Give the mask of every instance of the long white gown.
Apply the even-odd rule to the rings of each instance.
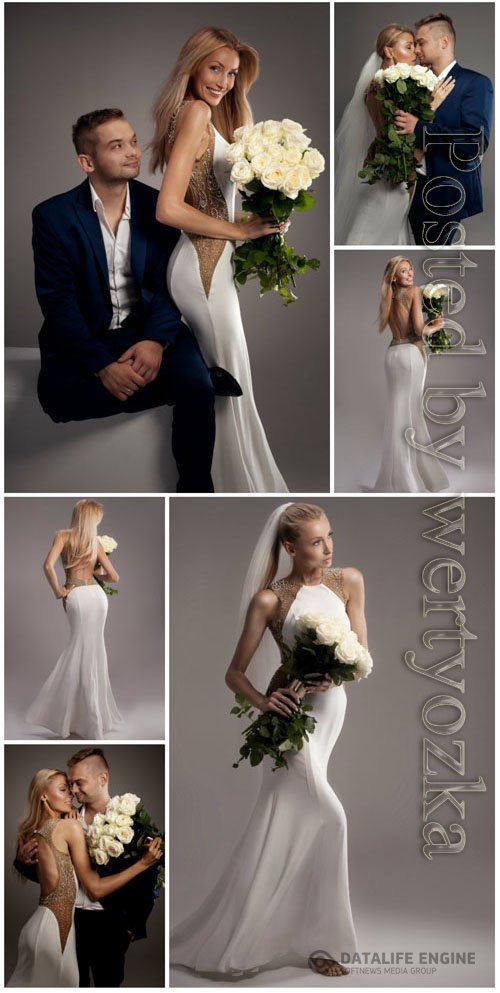
[[[273,458],[254,400],[249,359],[231,261],[234,245],[229,241],[192,235],[182,232],[169,261],[167,272],[168,289],[184,320],[196,337],[207,367],[219,366],[231,373],[240,384],[244,395],[236,398],[216,397],[216,438],[212,469],[215,492],[287,492],[287,486]],[[234,221],[235,186],[230,179],[231,166],[224,157],[229,143],[209,124],[210,143],[195,167],[186,197],[187,201],[205,214]],[[169,133],[169,142],[175,139],[176,114]]]
[[[44,839],[53,855],[59,874],[57,885],[47,897],[41,898],[39,906],[23,927],[19,937],[17,965],[6,986],[19,988],[46,987],[50,988],[79,987],[79,976],[76,952],[74,920],[74,906],[77,888],[76,879],[70,855],[59,852],[52,842],[52,831],[58,823],[58,818],[43,823],[37,833]]]
[[[84,739],[100,740],[108,732],[117,727],[122,719],[113,695],[109,678],[107,657],[104,639],[104,628],[108,607],[108,598],[100,586],[94,580],[71,589],[66,599],[66,611],[70,630],[68,643],[27,714],[26,721],[33,726],[47,728],[63,738],[73,733]]]
[[[374,489],[380,492],[404,492],[439,491],[449,487],[449,480],[437,457],[417,450],[408,441],[405,436],[407,429],[414,432],[415,441],[424,446],[432,443],[425,421],[422,402],[427,368],[427,360],[414,341],[401,341],[388,347],[385,358],[385,370],[387,389],[386,414],[382,446],[381,465]]]
[[[243,971],[288,966],[306,967],[310,954],[322,949],[338,960],[342,952],[351,953],[357,949],[349,897],[346,817],[342,806],[326,777],[329,758],[342,728],[346,707],[346,693],[343,685],[322,693],[307,695],[318,723],[313,734],[298,754],[288,753],[289,768],[272,772],[271,763],[265,758],[262,785],[252,816],[219,883],[198,910],[172,933],[172,963],[203,972],[229,974]],[[280,600],[280,615],[271,630],[280,647],[294,645],[296,618],[309,611],[319,612],[348,621],[343,598],[341,570],[328,570],[320,586],[302,586],[283,579],[271,585]]]

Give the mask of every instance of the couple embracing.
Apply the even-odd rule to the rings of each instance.
[[[486,76],[459,65],[455,58],[456,34],[450,17],[442,12],[421,19],[413,29],[399,24],[388,24],[378,35],[376,48],[363,67],[352,98],[345,110],[336,137],[336,243],[343,244],[443,245],[464,242],[464,219],[482,212],[481,160],[488,145],[492,121],[492,84]],[[433,93],[426,113],[420,118],[402,107],[390,108],[386,97],[398,101],[397,95],[388,93],[385,80],[393,84],[401,76],[397,91],[406,93],[405,79],[414,76],[417,88],[427,86]],[[410,136],[412,166],[402,182],[396,168],[391,177],[379,178],[388,160],[395,165],[402,150],[404,136]]]
[[[17,964],[7,987],[87,987],[92,984],[97,987],[120,987],[124,977],[125,956],[130,942],[146,937],[146,921],[153,908],[159,885],[158,867],[162,856],[162,841],[138,797],[131,793],[109,798],[109,765],[101,748],[87,746],[68,760],[67,772],[49,768],[37,770],[30,783],[26,815],[18,827],[15,869],[40,887],[39,905],[22,929],[19,939]]]
[[[245,220],[234,212],[235,189],[226,155],[235,130],[252,122],[247,93],[259,73],[259,54],[226,29],[202,28],[187,40],[155,106],[155,133],[151,144],[153,169],[165,169],[160,192],[138,181],[142,153],[133,126],[118,107],[82,114],[72,129],[78,164],[87,176],[83,183],[38,205],[32,214],[36,294],[45,319],[40,335],[41,365],[38,394],[43,409],[56,422],[105,417],[124,411],[132,413],[165,404],[173,406],[172,447],[178,469],[178,492],[281,492],[287,488],[274,460],[254,402],[248,353],[232,271],[233,241],[283,233],[289,224],[253,216]]]

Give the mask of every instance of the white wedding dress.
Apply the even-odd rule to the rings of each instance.
[[[182,232],[169,261],[167,272],[168,289],[184,320],[194,334],[208,368],[218,366],[230,372],[242,387],[243,395],[239,397],[216,397],[216,436],[212,470],[215,492],[287,492],[287,486],[276,465],[257,411],[253,395],[250,364],[232,268],[233,243],[223,239],[207,238]],[[221,219],[234,220],[235,187],[230,178],[231,166],[224,157],[229,143],[209,124],[209,146],[196,163],[186,196],[186,201],[202,212]],[[169,133],[169,143],[174,141],[177,115],[173,117]]]
[[[371,185],[361,180],[358,175],[363,166],[369,147],[377,132],[367,107],[366,95],[375,74],[381,65],[381,60],[374,52],[363,66],[352,97],[345,110],[335,136],[335,244],[340,245],[408,245],[415,244],[408,218],[411,200],[405,183],[394,184],[384,181],[378,181]]]
[[[58,881],[51,893],[40,900],[39,906],[23,927],[19,938],[17,963],[14,971],[6,987],[28,988],[39,987],[45,988],[79,987],[79,974],[76,954],[75,931],[73,920],[77,883],[70,855],[60,852],[52,843],[52,831],[60,821],[56,818],[43,822],[37,833],[46,843],[54,859],[58,872]]]
[[[27,714],[26,721],[33,726],[47,728],[63,739],[73,733],[84,739],[98,740],[118,726],[122,719],[114,698],[109,680],[106,650],[104,640],[104,628],[108,607],[108,597],[94,579],[86,581],[71,578],[66,581],[77,584],[66,597],[66,610],[70,631],[68,643]]]
[[[317,723],[314,733],[298,754],[287,753],[289,768],[272,772],[271,761],[264,759],[263,783],[252,816],[217,886],[197,911],[173,931],[171,946],[172,962],[202,972],[233,974],[243,971],[288,966],[306,967],[310,954],[323,949],[338,960],[342,952],[351,953],[357,949],[349,897],[346,820],[344,810],[327,779],[328,761],[343,724],[346,707],[346,693],[343,685],[306,697]],[[296,618],[311,610],[348,621],[344,603],[341,570],[326,570],[322,585],[305,587],[284,579],[270,585],[280,600],[279,616],[270,629],[281,650],[294,644]]]
[[[437,457],[415,449],[406,436],[422,445],[431,445],[431,439],[427,428],[423,411],[423,394],[427,368],[427,359],[422,353],[422,339],[414,333],[409,313],[407,328],[392,329],[397,331],[385,355],[385,370],[387,390],[386,411],[380,470],[373,490],[380,492],[403,492],[440,491],[449,487],[449,480]]]

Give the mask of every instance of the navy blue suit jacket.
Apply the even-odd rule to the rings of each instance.
[[[492,121],[493,90],[491,81],[484,75],[462,67],[457,63],[448,74],[455,79],[455,87],[437,110],[433,123],[419,121],[415,128],[416,146],[423,149],[424,127],[426,132],[425,143],[426,182],[442,176],[440,185],[436,182],[430,194],[431,204],[436,206],[439,213],[435,220],[448,217],[456,221],[483,211],[480,154],[488,148]],[[452,147],[450,134],[470,134],[472,138],[463,140],[456,139]],[[455,183],[460,183],[463,188],[463,196]],[[478,132],[482,132],[479,137],[473,137]],[[459,206],[458,201],[463,199],[464,203]]]
[[[112,312],[106,254],[98,218],[93,208],[89,182],[85,181],[76,188],[51,198],[36,206],[33,212],[33,241],[36,294],[45,319],[39,337],[42,361],[60,356],[68,359],[88,373],[95,373],[116,359],[107,345],[106,332],[111,322]],[[149,339],[165,344],[172,343],[183,328],[178,310],[169,296],[166,287],[166,271],[168,259],[179,235],[178,231],[157,223],[155,216],[158,191],[132,179],[129,183],[131,208],[131,265],[140,299],[122,326],[133,325],[135,341]]]

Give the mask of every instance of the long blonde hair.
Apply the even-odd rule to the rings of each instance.
[[[400,264],[405,261],[410,263],[410,260],[403,256],[395,256],[388,260],[385,269],[381,289],[381,294],[379,312],[378,328],[379,332],[383,332],[388,323],[389,316],[394,293],[395,279],[396,272]]]
[[[293,503],[284,510],[279,519],[276,537],[272,548],[268,567],[261,589],[267,589],[277,572],[279,563],[281,544],[286,541],[293,542],[297,540],[305,523],[318,519],[325,514],[319,506],[305,503]]]
[[[97,560],[97,527],[103,515],[103,505],[89,497],[78,501],[73,508],[71,524],[71,530],[63,551],[63,559],[66,570]]]
[[[404,26],[398,23],[392,23],[383,27],[378,36],[376,42],[376,53],[383,61],[386,57],[385,52],[386,47],[392,48],[400,35],[404,33],[411,34],[414,38],[414,32],[412,28]]]
[[[239,69],[233,87],[221,101],[219,106],[212,109],[212,120],[216,129],[228,141],[232,142],[234,130],[238,127],[252,123],[252,112],[246,96],[259,74],[259,56],[255,49],[240,41],[230,30],[212,27],[206,27],[199,30],[189,37],[182,48],[173,69],[154,106],[153,111],[155,131],[150,146],[152,152],[151,159],[151,172],[166,165],[166,140],[171,119],[188,93],[190,78],[204,60],[219,47],[227,47],[235,51],[239,56]]]
[[[51,768],[45,768],[36,772],[29,786],[27,812],[24,818],[20,823],[17,830],[17,841],[26,840],[32,836],[34,832],[38,830],[40,826],[46,818],[43,808],[41,798],[42,793],[48,788],[53,779],[57,776],[63,776],[66,781],[67,779],[66,773],[60,770]]]

